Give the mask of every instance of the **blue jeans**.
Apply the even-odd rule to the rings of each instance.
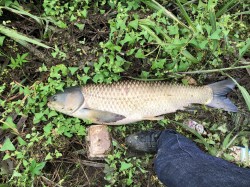
[[[195,143],[183,136],[171,130],[166,130],[161,133],[157,145],[158,149],[156,158],[154,162],[155,171],[160,181],[168,187],[250,187],[250,169],[241,168],[229,162],[219,158],[209,155],[205,153],[197,147]]]

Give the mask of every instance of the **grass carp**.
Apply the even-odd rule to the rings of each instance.
[[[237,112],[237,107],[225,96],[235,87],[235,83],[230,79],[221,81],[207,85],[198,87],[194,86],[188,86],[169,84],[163,81],[137,81],[133,80],[116,82],[111,84],[90,84],[80,87],[74,87],[66,88],[63,92],[59,92],[49,98],[48,106],[52,109],[77,118],[86,119],[98,124],[118,125],[131,123],[143,120],[158,120],[163,119],[162,115],[180,110],[184,110],[193,104],[201,104],[216,108],[220,108],[226,111]]]

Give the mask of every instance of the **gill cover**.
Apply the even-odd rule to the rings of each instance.
[[[81,107],[84,102],[84,98],[80,87],[71,87],[70,88],[66,88],[63,92],[59,92],[49,98],[49,101],[48,106],[52,109],[56,110],[65,114],[71,114]]]

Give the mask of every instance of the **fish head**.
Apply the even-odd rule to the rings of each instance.
[[[52,109],[69,115],[73,113],[82,106],[84,102],[84,98],[80,87],[72,87],[64,89],[64,91],[56,93],[56,94],[48,98],[48,107]]]

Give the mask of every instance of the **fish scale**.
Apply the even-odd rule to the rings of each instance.
[[[212,91],[208,86],[201,87],[197,87],[176,85],[168,84],[165,82],[155,82],[124,81],[122,82],[114,83],[114,84],[98,86],[99,85],[88,85],[82,88],[82,91],[85,98],[85,105],[89,108],[94,108],[98,110],[102,110],[120,114],[126,116],[130,116],[125,119],[129,121],[139,117],[140,119],[152,117],[161,115],[167,113],[174,112],[179,109],[183,109],[193,103],[205,104],[207,102],[212,99]]]

